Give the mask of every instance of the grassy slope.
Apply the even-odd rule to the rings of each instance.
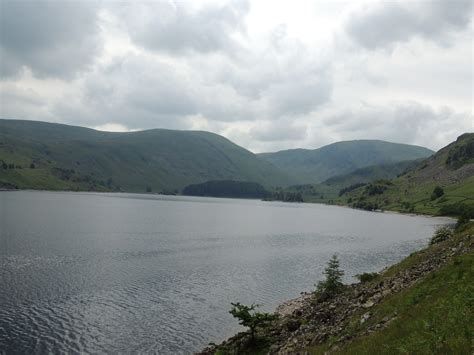
[[[471,354],[474,346],[474,253],[472,252],[454,258],[438,270],[433,272],[421,281],[410,288],[388,297],[370,310],[371,315],[368,321],[361,325],[360,318],[366,309],[355,315],[347,322],[344,333],[348,335],[356,336],[354,340],[337,348],[332,352],[341,354]],[[452,239],[441,244],[432,246],[413,254],[389,269],[376,282],[380,282],[383,278],[408,269],[429,259],[437,248],[449,248],[467,236],[473,243],[474,224],[472,224]],[[362,336],[357,335],[364,334],[369,327],[379,323],[386,317],[392,317],[395,313],[396,317],[385,329]],[[321,354],[332,348],[333,344],[329,341],[324,344],[310,349],[310,353]]]
[[[352,172],[332,177],[319,184],[297,185],[286,188],[287,191],[300,192],[303,196],[305,202],[328,202],[338,200],[340,189],[359,183],[367,183],[381,179],[391,179],[395,178],[409,169],[416,166],[421,160],[410,160],[390,164],[374,165],[357,169]]]
[[[17,185],[20,188],[63,189],[86,189],[113,190],[119,188],[124,191],[144,192],[148,186],[154,191],[164,191],[179,190],[188,184],[214,180],[228,179],[258,182],[266,186],[285,185],[292,182],[291,178],[267,162],[241,147],[218,135],[207,132],[163,130],[159,129],[138,132],[122,133],[101,132],[84,128],[40,122],[9,120],[0,120],[0,160],[18,165],[23,169],[0,169],[0,181]],[[68,169],[69,178],[65,180],[64,173],[58,172],[55,168]],[[36,169],[28,169],[31,163],[35,163]]]
[[[276,166],[292,173],[298,177],[298,183],[303,184],[321,182],[333,176],[348,173],[356,169],[373,165],[392,163],[429,157],[433,152],[425,148],[416,146],[373,140],[360,140],[358,141],[348,141],[335,143],[315,150],[296,149],[277,152],[260,154],[260,156]]]
[[[337,202],[344,204],[351,204],[347,201],[363,201],[377,204],[379,208],[400,211],[407,211],[430,214],[438,214],[442,207],[462,203],[469,206],[474,206],[474,157],[469,153],[465,154],[464,159],[453,165],[448,164],[449,158],[462,147],[474,145],[474,134],[465,134],[456,141],[441,150],[432,157],[419,164],[416,168],[409,171],[405,174],[392,181],[392,184],[386,184],[387,190],[380,194],[369,196],[364,186],[343,196]],[[444,195],[432,201],[431,195],[436,185],[444,188]]]

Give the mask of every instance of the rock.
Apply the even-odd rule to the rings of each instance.
[[[299,328],[301,325],[300,321],[295,319],[289,319],[286,323],[286,327],[288,331],[293,332],[294,332],[299,329]]]
[[[279,350],[279,346],[277,344],[273,344],[275,345],[270,346],[269,351],[269,353],[275,353]]]
[[[362,324],[366,322],[370,317],[371,313],[370,315],[370,312],[368,312],[363,315],[362,316],[360,320],[360,324]]]
[[[375,302],[375,303],[379,301],[379,300],[383,298],[382,292],[381,294],[380,292],[375,294],[371,297],[371,300]]]
[[[371,300],[369,300],[361,306],[364,308],[369,308],[374,306],[375,302]]]

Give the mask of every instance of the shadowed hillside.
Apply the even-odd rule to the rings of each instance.
[[[278,167],[295,175],[299,184],[315,183],[323,181],[334,176],[348,173],[360,168],[374,165],[387,164],[416,159],[425,158],[433,154],[433,151],[422,147],[410,145],[393,143],[376,140],[359,140],[355,141],[347,141],[331,144],[315,150],[297,149],[288,150],[272,153],[264,153],[259,155],[264,159]]]

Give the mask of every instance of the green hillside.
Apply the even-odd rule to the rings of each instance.
[[[474,286],[473,282],[474,276],[474,227],[472,223],[463,228],[448,240],[414,253],[398,264],[391,267],[375,280],[372,284],[382,284],[396,273],[409,275],[412,270],[420,271],[420,265],[435,265],[434,270],[418,280],[410,287],[397,294],[385,298],[367,313],[366,309],[361,310],[346,321],[344,329],[339,339],[345,339],[338,343],[337,338],[329,339],[322,344],[308,349],[309,354],[373,354],[377,353],[398,354],[472,354],[474,343]],[[360,322],[364,315],[369,315],[366,322]]]
[[[384,209],[433,214],[458,215],[464,210],[470,210],[473,217],[474,207],[474,133],[466,133],[431,157],[425,160],[398,178],[391,181],[380,181],[360,187],[343,195],[340,202],[365,209]]]
[[[387,164],[416,159],[425,158],[433,154],[433,151],[422,147],[410,145],[393,143],[376,140],[359,140],[355,141],[347,141],[331,144],[315,150],[297,149],[287,150],[274,153],[263,153],[259,155],[264,159],[278,167],[295,175],[299,184],[304,184],[321,182],[336,175],[346,174],[360,168],[374,165]]]
[[[114,190],[137,192],[178,192],[186,185],[213,180],[235,180],[256,182],[268,187],[275,185],[286,185],[293,182],[290,177],[259,157],[219,135],[201,131],[181,131],[157,129],[136,132],[120,133],[101,132],[85,128],[43,122],[0,119],[0,187],[11,187],[41,189],[101,190],[107,191]]]
[[[338,198],[342,191],[355,188],[359,185],[383,179],[392,179],[397,177],[409,169],[418,165],[423,160],[411,160],[388,164],[375,165],[354,170],[353,172],[332,177],[318,184],[309,184],[292,186],[284,189],[284,191],[293,192],[298,192],[302,194],[305,202],[329,202]]]

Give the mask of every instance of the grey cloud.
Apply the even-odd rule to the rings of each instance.
[[[225,63],[218,68],[216,80],[223,82],[230,86],[241,96],[252,102],[258,103],[260,115],[264,115],[266,119],[298,115],[312,112],[331,99],[333,87],[332,64],[322,55],[312,52],[296,38],[289,37],[286,33],[286,26],[280,24],[270,33],[265,46],[254,52],[244,52],[237,61]]]
[[[325,69],[328,71],[318,71],[305,75],[292,77],[285,81],[272,86],[267,92],[269,98],[270,112],[276,115],[297,115],[309,113],[324,103],[330,100],[332,91],[332,79],[329,73],[329,69]]]
[[[253,120],[257,117],[258,111],[250,102],[236,94],[234,90],[225,85],[213,82],[208,82],[203,79],[193,65],[181,65],[142,55],[129,55],[122,58],[118,58],[112,63],[104,67],[100,67],[85,80],[83,104],[93,108],[98,112],[105,111],[110,112],[119,111],[122,118],[114,121],[132,127],[156,126],[160,125],[167,126],[172,125],[179,121],[186,120],[186,116],[201,115],[213,121],[224,122]],[[128,117],[122,113],[128,112]]]
[[[0,69],[0,75],[4,77],[10,77],[18,75],[24,67],[29,68],[37,77],[70,77],[79,71],[87,69],[102,46],[98,34],[97,7],[90,2],[37,0],[33,1],[21,1],[1,0],[0,5],[0,47],[2,54],[2,59]]]
[[[378,48],[390,47],[399,42],[406,42],[415,37],[421,37],[435,42],[441,45],[449,44],[449,37],[453,32],[465,29],[471,21],[472,13],[472,0],[434,1],[388,1],[375,4],[352,14],[345,26],[346,33],[361,46],[371,50]]]
[[[232,36],[237,32],[244,33],[245,29],[243,20],[249,9],[248,1],[233,1],[224,5],[207,5],[195,11],[189,10],[189,6],[179,1],[159,1],[157,2],[145,2],[140,4],[134,3],[132,9],[127,5],[118,9],[117,13],[124,20],[130,36],[133,41],[144,48],[159,51],[163,51],[176,54],[192,51],[205,53],[229,50],[235,43]]]
[[[128,55],[124,58],[117,58],[113,63],[101,68],[93,75],[87,76],[84,86],[84,93],[82,105],[89,107],[96,112],[96,119],[101,123],[107,123],[114,117],[113,122],[124,124],[129,128],[152,127],[159,125],[176,126],[182,117],[196,113],[197,109],[196,94],[192,84],[184,73],[180,72],[172,66],[160,60],[151,60],[141,56]]]
[[[473,116],[468,113],[457,112],[447,106],[438,109],[416,102],[396,102],[388,105],[363,106],[347,109],[342,109],[322,117],[321,126],[329,135],[336,134],[343,139],[354,139],[363,138],[380,139],[411,144],[418,144],[437,149],[447,142],[451,141],[461,134],[472,129]]]
[[[35,115],[35,119],[51,120],[51,116],[48,110],[47,104],[42,99],[38,93],[31,89],[25,89],[12,84],[5,84],[0,86],[0,118],[8,118],[12,119],[21,118],[32,118],[33,113]]]
[[[250,129],[250,135],[254,138],[259,141],[268,142],[276,142],[305,140],[307,133],[307,125],[299,125],[294,122],[290,121],[284,121],[274,122],[270,121],[263,124],[256,125],[256,126]]]

